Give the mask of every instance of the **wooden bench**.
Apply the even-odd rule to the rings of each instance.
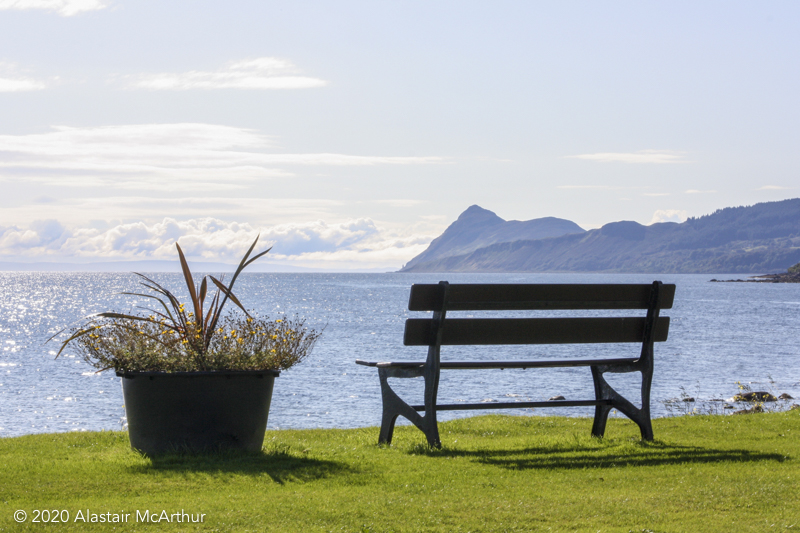
[[[659,310],[672,308],[675,286],[655,281],[651,284],[453,284],[443,281],[438,284],[416,284],[411,287],[409,310],[434,312],[431,318],[408,318],[405,325],[404,344],[408,346],[429,346],[426,361],[396,362],[370,362],[356,359],[356,363],[377,368],[381,387],[383,410],[379,443],[391,443],[396,418],[402,415],[424,432],[430,447],[441,447],[436,414],[439,410],[452,410],[595,406],[592,435],[603,437],[609,411],[616,409],[638,424],[643,440],[653,440],[650,416],[650,392],[653,370],[653,344],[667,340],[670,317],[659,317]],[[437,404],[440,370],[476,370],[522,368],[575,367],[590,366],[594,385],[594,400]],[[541,361],[440,361],[441,345],[475,345],[629,343],[642,343],[639,357],[604,359],[564,359]],[[448,318],[446,313],[456,311],[492,311],[617,310],[646,309],[646,316],[633,317],[507,318]],[[609,385],[602,375],[606,373],[642,372],[641,408],[637,408]],[[410,405],[400,398],[389,385],[388,378],[424,377],[424,404]]]

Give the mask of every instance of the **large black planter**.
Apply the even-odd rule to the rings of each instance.
[[[258,451],[262,448],[275,377],[280,371],[265,371],[217,372],[116,372],[121,377],[131,447],[148,455],[157,455],[174,451],[195,453],[228,449]]]

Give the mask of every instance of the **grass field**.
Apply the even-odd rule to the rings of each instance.
[[[406,427],[397,428],[394,447],[377,447],[377,429],[268,431],[263,454],[223,454],[198,457],[175,456],[151,460],[131,451],[125,432],[49,434],[0,439],[0,531],[291,531],[375,532],[406,531],[464,532],[469,531],[713,532],[782,531],[800,529],[800,410],[786,412],[731,416],[686,416],[654,420],[655,443],[640,443],[636,426],[624,419],[610,419],[606,439],[589,438],[591,418],[480,416],[441,424],[443,450],[430,451],[419,431]],[[39,510],[67,510],[67,523],[32,523]],[[141,522],[144,511],[171,521]],[[24,510],[28,520],[17,524],[13,513]],[[123,520],[128,513],[127,522],[91,523],[91,519]],[[202,523],[192,523],[202,513]]]

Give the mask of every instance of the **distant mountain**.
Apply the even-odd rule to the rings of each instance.
[[[632,221],[613,222],[595,230],[552,238],[539,239],[521,238],[478,248],[466,253],[438,257],[432,260],[417,261],[423,253],[407,265],[402,272],[581,272],[704,273],[758,273],[784,270],[800,261],[800,198],[764,203],[746,207],[729,207],[698,218],[691,218],[683,223],[662,223],[644,226]]]
[[[491,211],[484,209],[477,205],[472,205],[459,216],[440,236],[433,240],[427,249],[407,263],[401,271],[413,270],[416,266],[449,257],[462,255],[498,243],[505,243],[523,240],[534,240],[585,232],[582,228],[573,222],[552,217],[541,218],[525,221],[506,221]]]

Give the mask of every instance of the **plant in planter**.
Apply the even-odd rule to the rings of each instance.
[[[122,293],[154,300],[156,306],[146,316],[109,312],[92,315],[84,325],[74,329],[62,345],[56,358],[69,346],[99,371],[114,369],[121,378],[131,447],[149,455],[179,450],[195,452],[225,448],[259,451],[262,446],[275,377],[307,356],[321,333],[305,327],[303,319],[269,319],[250,315],[232,291],[235,283],[243,269],[267,253],[269,249],[250,257],[257,243],[258,236],[239,264],[228,284],[212,276],[204,276],[196,286],[181,247],[176,243],[183,274],[190,297],[189,309],[167,289],[149,277],[136,273],[152,294]],[[228,301],[239,307],[243,314],[222,314]],[[208,299],[209,280],[218,290]]]

